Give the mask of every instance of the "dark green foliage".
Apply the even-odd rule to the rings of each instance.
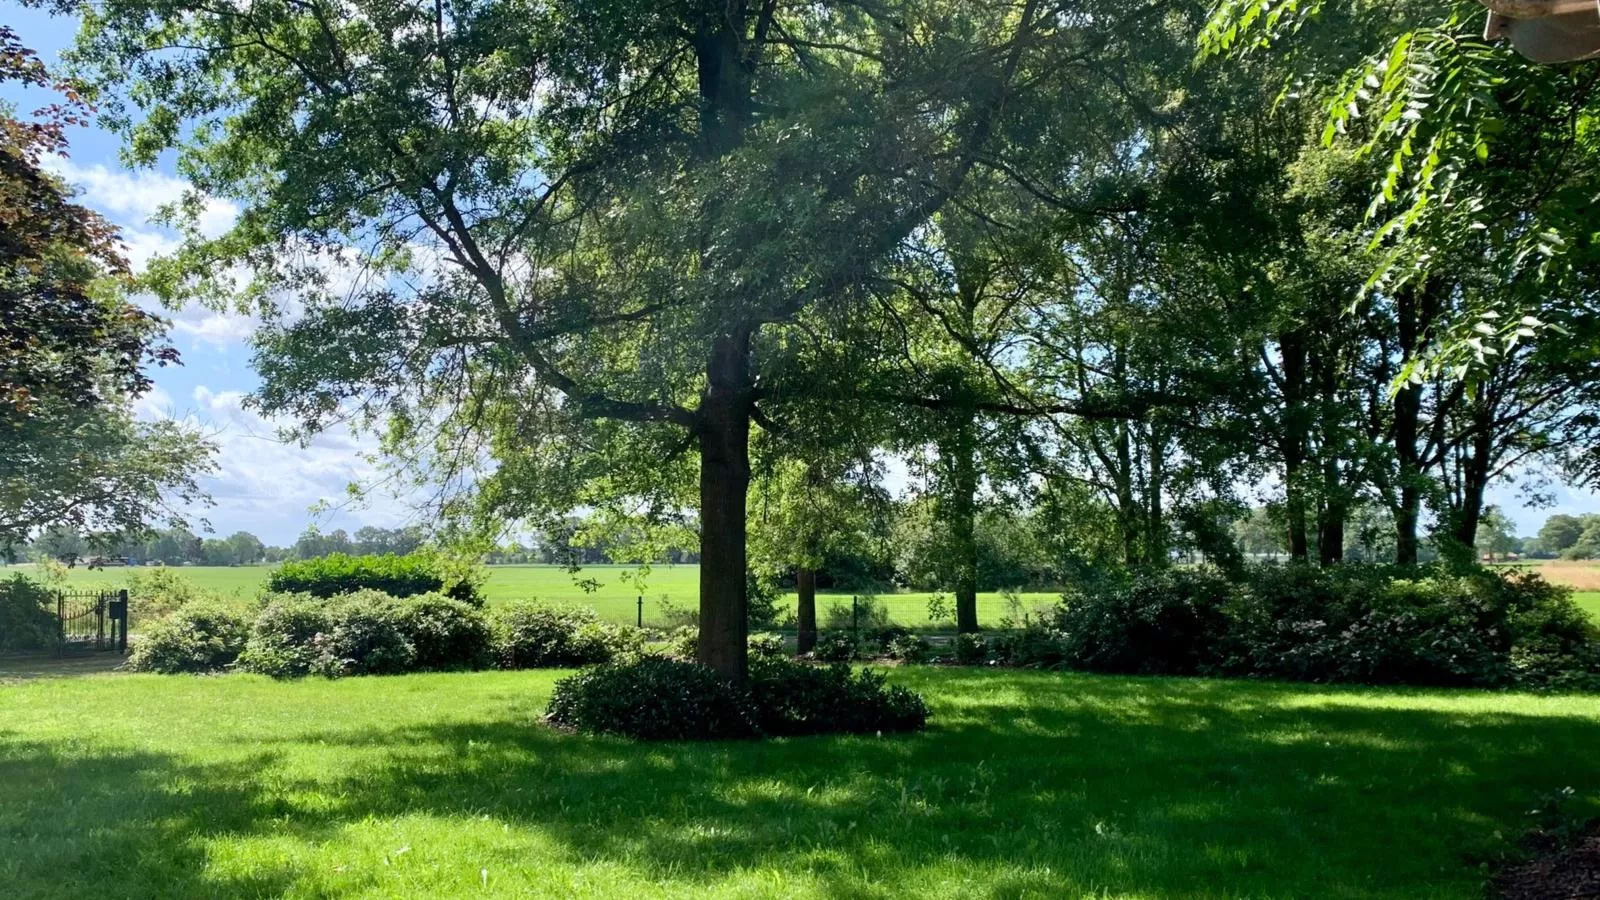
[[[697,664],[648,656],[634,661],[591,667],[556,683],[547,715],[553,724],[595,734],[614,734],[645,740],[703,740],[751,738],[758,733],[750,695],[710,669]]]
[[[785,643],[781,635],[766,633],[756,633],[750,635],[747,641],[749,659],[755,660],[778,659],[787,655]]]
[[[748,685],[741,687],[698,664],[655,657],[592,667],[557,683],[548,711],[551,723],[590,733],[622,735],[645,740],[703,740],[843,733],[882,733],[921,730],[930,714],[923,698],[906,688],[887,685],[882,675],[869,671],[852,672],[848,665],[814,666],[774,657],[753,658]]]
[[[890,624],[872,629],[863,636],[862,647],[863,652],[872,653],[887,653],[891,644],[900,639],[911,636],[913,632],[905,626]]]
[[[1528,572],[1503,576],[1489,569],[1458,573],[1443,570],[1346,565],[1336,567],[1270,566],[1250,569],[1237,584],[1203,568],[1141,574],[1126,585],[1111,585],[1067,598],[1046,626],[1015,633],[996,640],[996,658],[1008,665],[1057,665],[1106,672],[1181,674],[1221,673],[1313,681],[1492,687],[1505,686],[1582,688],[1600,683],[1600,639],[1569,593]]]
[[[850,602],[835,601],[826,608],[823,616],[822,627],[835,630],[851,629],[869,632],[884,629],[890,627],[890,615],[887,605],[872,594],[851,598]]]
[[[755,573],[746,571],[746,592],[747,616],[750,627],[770,627],[776,624],[778,619],[778,604],[780,597],[780,590],[773,580],[760,577]]]
[[[820,633],[812,652],[813,658],[825,662],[847,662],[856,658],[859,652],[859,643],[851,633],[843,631],[829,631]]]
[[[495,609],[490,621],[493,637],[494,654],[500,667],[511,669],[574,666],[608,662],[621,655],[636,654],[642,649],[643,635],[634,628],[599,622],[593,610],[582,608],[553,608],[531,603],[514,603]]]
[[[684,625],[674,629],[667,639],[665,651],[668,656],[685,661],[692,661],[696,658],[698,649],[698,627],[690,625]]]
[[[1051,669],[1064,667],[1068,660],[1067,645],[1062,633],[1042,624],[1030,622],[1023,627],[998,633],[989,640],[989,649],[996,663],[1001,665],[1024,668],[1042,668]]]
[[[884,653],[888,658],[904,662],[917,663],[926,661],[931,651],[931,645],[924,639],[917,635],[907,634],[891,638],[884,649]]]
[[[785,660],[752,661],[748,685],[759,729],[771,736],[918,731],[925,727],[930,712],[922,697],[904,687],[887,685],[883,674],[864,669],[854,672],[844,663],[824,667]]]
[[[398,604],[392,598],[375,591],[363,591],[343,597],[329,608],[329,629],[314,642],[316,657],[311,668],[312,673],[332,678],[362,675],[400,674],[411,670],[416,662],[415,648],[406,637]]]
[[[0,651],[31,650],[47,649],[56,646],[58,638],[58,623],[52,611],[55,601],[54,595],[41,585],[19,574],[0,582]]]
[[[1223,608],[1230,591],[1230,583],[1214,569],[1164,569],[1139,575],[1129,583],[1067,596],[1049,626],[1060,635],[1062,655],[1076,666],[1094,671],[1137,674],[1194,674],[1209,666],[1216,657],[1216,645],[1225,626]],[[1025,656],[1039,651],[1040,635],[1024,632],[1019,644]]]
[[[128,665],[134,671],[165,674],[217,672],[229,667],[238,659],[250,634],[250,626],[244,618],[225,605],[207,601],[194,601],[143,629],[131,652]]]
[[[663,652],[668,656],[675,659],[693,662],[696,658],[698,649],[699,631],[695,626],[681,626],[668,635]],[[748,655],[751,659],[764,658],[778,658],[787,655],[787,649],[783,639],[780,635],[768,633],[754,633],[747,638]]]
[[[268,599],[251,628],[247,643],[237,662],[240,669],[277,678],[301,677],[310,674],[318,658],[317,640],[331,627],[328,605],[320,600],[300,595],[280,595]]]
[[[483,603],[475,585],[465,579],[448,585],[434,560],[422,555],[380,555],[358,556],[337,553],[313,559],[286,562],[271,574],[267,588],[274,593],[301,593],[327,598],[362,590],[380,591],[394,597],[407,597],[420,594],[442,592],[454,599],[478,605]]]
[[[486,617],[482,610],[472,605],[437,594],[425,594],[404,599],[399,606],[399,625],[414,649],[416,669],[436,671],[485,668],[492,663],[492,634]]]
[[[988,658],[989,649],[987,641],[981,635],[974,633],[960,633],[954,639],[951,646],[954,662],[963,665],[978,665],[984,663]]]

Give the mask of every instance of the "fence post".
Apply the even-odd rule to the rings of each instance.
[[[66,639],[65,596],[64,592],[57,591],[57,608],[58,642],[57,648],[58,656],[65,656]]]
[[[131,618],[131,608],[129,604],[129,597],[127,589],[121,589],[118,595],[123,613],[121,618],[120,633],[118,639],[118,651],[122,656],[127,654],[128,634]]]
[[[637,599],[637,627],[642,629],[643,625],[643,613],[644,599],[641,594]]]
[[[106,649],[105,640],[106,636],[105,632],[108,597],[108,592],[102,591],[97,595],[95,609],[97,630],[95,651],[102,651]]]
[[[852,620],[852,631],[859,640],[859,605],[857,596],[852,595],[852,606],[851,610]]]

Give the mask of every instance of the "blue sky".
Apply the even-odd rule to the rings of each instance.
[[[362,524],[395,525],[411,521],[411,511],[400,498],[380,498],[359,509],[339,507],[347,484],[371,477],[372,440],[332,431],[305,448],[277,441],[275,424],[242,407],[241,401],[259,382],[249,364],[251,323],[248,319],[197,308],[164,311],[173,322],[172,339],[182,355],[183,365],[154,372],[156,389],[140,402],[140,415],[191,418],[213,435],[220,446],[219,474],[206,483],[216,506],[199,512],[223,535],[244,528],[270,543],[290,543],[307,524],[352,530]],[[157,207],[176,199],[186,186],[174,174],[169,160],[155,170],[131,171],[120,163],[117,136],[89,126],[71,132],[71,159],[60,164],[59,173],[83,190],[82,200],[121,227],[135,266],[173,246],[175,235],[148,222]],[[0,0],[0,12],[27,45],[52,64],[72,41],[77,23]],[[1520,534],[1533,534],[1548,514],[1600,511],[1600,495],[1553,488],[1555,507],[1527,509],[1515,485],[1500,485],[1491,491],[1490,501],[1501,505],[1517,523]],[[24,113],[49,101],[48,95],[0,84],[0,99],[13,101]],[[237,211],[226,202],[213,202],[201,223],[207,230],[224,229]],[[335,503],[334,510],[312,514],[313,505]]]

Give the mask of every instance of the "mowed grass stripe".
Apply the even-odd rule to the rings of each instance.
[[[1234,681],[1139,679],[1012,671],[897,668],[890,679],[926,692],[936,713],[931,731],[917,736],[795,739],[761,743],[646,745],[556,733],[536,721],[560,672],[490,673],[278,683],[240,674],[211,678],[110,675],[37,680],[0,687],[0,880],[8,897],[602,897],[749,898],[1231,897],[1480,898],[1484,876],[1477,862],[1508,850],[1540,796],[1572,784],[1581,791],[1573,815],[1590,815],[1600,775],[1600,698],[1322,687]]]

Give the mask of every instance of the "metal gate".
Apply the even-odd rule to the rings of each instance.
[[[58,652],[79,651],[104,651],[111,650],[126,653],[129,621],[127,590],[116,591],[62,591],[57,594]]]

